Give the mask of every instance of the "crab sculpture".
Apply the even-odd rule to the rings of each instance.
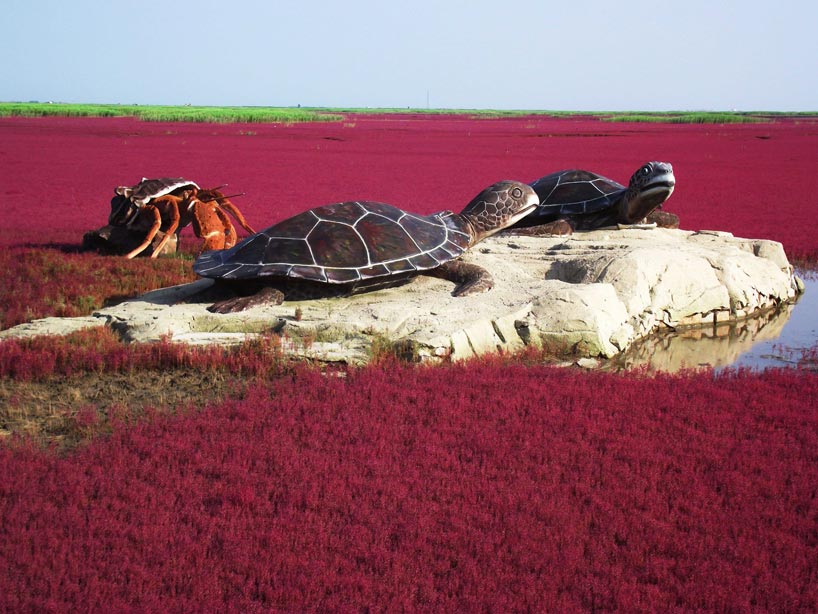
[[[256,232],[249,226],[240,210],[220,191],[221,186],[210,189],[202,189],[195,183],[182,178],[168,178],[150,179],[144,178],[135,186],[118,186],[114,191],[108,223],[113,227],[147,230],[143,242],[127,254],[126,258],[133,258],[147,249],[161,231],[165,235],[154,248],[150,257],[157,257],[171,238],[176,236],[185,226],[192,225],[195,235],[204,241],[199,252],[229,248],[236,244],[238,234],[226,213],[231,214],[245,230],[252,234]]]

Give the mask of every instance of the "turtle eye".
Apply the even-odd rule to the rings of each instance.
[[[518,187],[516,187],[512,189],[511,194],[514,198],[521,198],[523,193],[522,194],[522,190]]]
[[[650,174],[651,170],[651,166],[647,165],[642,168],[642,174],[646,175]]]

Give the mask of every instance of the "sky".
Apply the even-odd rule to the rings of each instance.
[[[417,0],[407,3],[390,0],[220,0],[0,0],[0,101],[33,101],[209,105],[579,110],[725,110],[818,111],[818,3],[814,0],[686,0],[682,2],[570,0]]]

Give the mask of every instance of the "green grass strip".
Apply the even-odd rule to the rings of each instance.
[[[344,118],[340,115],[312,109],[268,107],[232,107],[131,105],[97,104],[35,103],[0,102],[0,116],[19,116],[30,117],[51,116],[84,117],[135,117],[144,121],[171,122],[247,123],[288,123],[326,121],[339,121]]]
[[[696,124],[726,124],[767,122],[771,120],[766,117],[761,117],[751,113],[727,112],[686,112],[682,113],[618,113],[600,116],[601,121],[618,122],[663,123]]]
[[[360,114],[404,114],[455,115],[479,119],[509,118],[533,116],[552,117],[587,117],[609,122],[627,122],[711,124],[770,122],[780,118],[818,119],[818,112],[684,112],[680,111],[662,112],[590,112],[539,110],[448,109],[434,108],[375,108],[345,107],[329,108],[307,107],[236,107],[96,104],[21,102],[0,102],[0,117],[7,116],[134,117],[144,121],[232,123],[288,123],[326,121],[342,121],[344,116]]]

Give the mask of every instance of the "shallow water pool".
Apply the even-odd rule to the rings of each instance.
[[[804,282],[806,290],[795,303],[783,305],[777,309],[740,322],[726,323],[715,326],[658,334],[636,344],[623,355],[614,359],[613,366],[617,369],[645,368],[651,371],[677,372],[684,369],[713,368],[718,371],[730,368],[743,368],[762,369],[780,367],[797,366],[804,353],[818,345],[818,278],[815,274],[799,271],[798,275]]]
[[[778,335],[775,339],[759,339],[747,350],[741,353],[730,366],[735,367],[761,368],[795,366],[806,351],[818,345],[818,278],[813,274],[803,274],[799,272],[799,276],[804,282],[806,289],[795,304],[790,306],[783,315],[784,322]]]

